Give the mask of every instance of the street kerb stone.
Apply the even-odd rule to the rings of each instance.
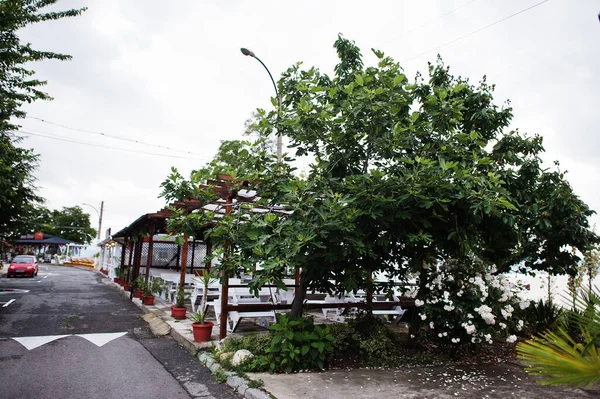
[[[244,395],[246,399],[270,399],[270,396],[266,393],[265,392],[258,389],[252,388],[250,388],[246,390]]]
[[[142,318],[148,323],[150,328],[155,336],[165,336],[171,333],[171,327],[165,322],[152,313],[146,313]]]

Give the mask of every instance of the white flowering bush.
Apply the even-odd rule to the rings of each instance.
[[[455,345],[487,343],[491,345],[496,339],[511,343],[516,341],[516,334],[523,328],[522,311],[529,306],[529,301],[522,299],[521,292],[524,288],[521,284],[510,282],[506,276],[496,273],[495,267],[486,265],[476,260],[467,260],[465,264],[453,260],[426,270],[427,284],[419,292],[415,301],[416,308],[422,322],[423,336],[434,341]]]

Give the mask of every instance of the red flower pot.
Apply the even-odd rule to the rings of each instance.
[[[153,305],[155,297],[151,295],[152,296],[144,296],[143,299],[143,304],[146,305]]]
[[[142,299],[143,297],[143,291],[141,290],[134,289],[134,294],[132,295],[136,298]]]
[[[171,316],[178,319],[185,319],[186,315],[186,312],[187,308],[185,307],[181,307],[171,306]]]
[[[132,286],[130,286],[132,285],[128,283],[124,283],[123,286],[124,290],[126,291],[130,291]]]
[[[192,323],[193,332],[194,340],[197,342],[206,342],[210,341],[213,327],[214,323],[210,322],[205,322],[202,324],[196,323]]]

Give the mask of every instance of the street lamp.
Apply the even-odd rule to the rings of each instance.
[[[282,100],[278,93],[277,86],[273,78],[271,73],[265,64],[250,50],[246,48],[241,48],[240,50],[245,56],[249,56],[258,60],[268,73],[274,87],[276,95],[278,101],[277,118],[277,137],[276,141],[277,151],[277,156],[278,162],[281,162],[282,152],[282,139],[279,130],[279,121],[281,104]]]
[[[85,205],[90,207],[95,210],[98,215],[99,219],[98,236],[98,240],[100,240],[101,236],[102,217],[103,215],[103,206],[104,202],[102,200],[100,206],[100,211],[95,207],[91,205],[86,203],[82,203],[82,205]]]

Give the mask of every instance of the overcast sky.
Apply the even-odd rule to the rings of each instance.
[[[186,176],[212,158],[221,140],[241,139],[245,123],[255,108],[269,108],[274,89],[265,70],[257,61],[240,54],[240,47],[249,47],[268,66],[275,78],[297,61],[331,74],[337,60],[333,45],[339,32],[356,42],[363,52],[365,65],[376,64],[371,48],[379,49],[400,62],[410,79],[439,53],[453,73],[478,81],[484,75],[496,86],[496,104],[501,104],[510,98],[514,111],[513,129],[544,136],[546,164],[559,160],[576,192],[595,210],[600,210],[600,161],[597,155],[600,100],[600,24],[598,20],[600,0],[507,0],[281,1],[254,1],[60,0],[56,9],[88,7],[83,16],[38,24],[21,31],[21,38],[37,48],[72,54],[72,62],[47,61],[33,65],[39,79],[49,80],[46,89],[55,99],[51,102],[40,102],[27,106],[28,118],[21,121],[24,143],[41,155],[38,183],[50,209],[89,203],[97,207],[104,201],[103,228],[116,232],[141,216],[164,207],[159,186],[174,165]],[[82,206],[96,221],[98,216],[90,207]]]

